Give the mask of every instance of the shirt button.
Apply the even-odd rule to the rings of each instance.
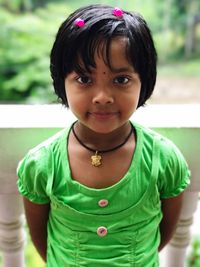
[[[108,200],[106,199],[101,199],[100,201],[99,199],[98,205],[101,207],[106,207],[108,204]]]
[[[101,237],[103,237],[107,235],[108,231],[106,227],[102,226],[100,226],[97,230],[97,234]]]

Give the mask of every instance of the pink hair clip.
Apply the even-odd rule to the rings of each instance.
[[[81,28],[82,27],[84,27],[85,23],[83,19],[79,18],[77,18],[74,23],[75,23],[75,25]]]
[[[115,15],[117,17],[121,17],[123,14],[123,12],[121,8],[117,7],[116,6],[113,10],[113,15]]]

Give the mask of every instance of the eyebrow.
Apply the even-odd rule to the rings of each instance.
[[[128,67],[114,68],[112,66],[111,71],[115,73],[128,72],[134,72],[135,74],[135,70]]]
[[[114,73],[116,74],[124,72],[128,72],[137,73],[135,70],[135,69],[128,67],[122,67],[118,68],[110,67],[110,70]],[[85,69],[84,73],[78,71],[74,71],[78,74],[81,75],[87,74],[86,75],[91,73],[89,72],[86,70]]]

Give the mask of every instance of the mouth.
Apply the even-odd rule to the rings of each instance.
[[[110,119],[117,116],[119,113],[117,112],[100,112],[96,111],[98,112],[90,112],[89,115],[97,119],[103,119],[101,120]]]

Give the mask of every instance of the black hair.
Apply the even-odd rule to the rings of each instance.
[[[65,90],[65,84],[64,84],[66,76],[73,71],[80,73],[89,72],[96,67],[95,60],[95,51],[99,51],[103,47],[102,55],[107,65],[111,68],[109,58],[109,49],[111,41],[116,37],[125,37],[127,41],[126,53],[127,59],[139,75],[141,83],[141,89],[138,107],[144,105],[146,101],[151,95],[154,89],[157,71],[156,72],[157,55],[152,37],[151,32],[146,22],[139,14],[128,12],[123,10],[123,15],[119,17],[113,15],[113,7],[102,5],[91,5],[81,8],[72,13],[61,25],[56,36],[56,38],[51,51],[50,62],[50,69],[55,92],[64,105],[68,106]],[[77,27],[74,22],[78,17],[85,21],[84,27]]]

